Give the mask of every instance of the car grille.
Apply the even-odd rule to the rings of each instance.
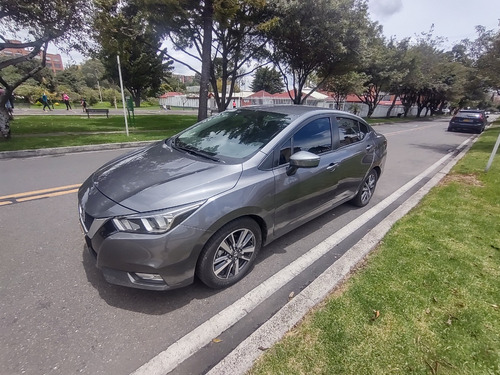
[[[94,220],[94,218],[90,215],[85,212],[81,206],[79,208],[80,217],[80,221],[83,228],[86,234],[88,232]]]

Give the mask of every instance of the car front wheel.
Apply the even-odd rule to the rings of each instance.
[[[359,207],[363,207],[367,205],[371,199],[373,195],[376,185],[378,178],[378,174],[375,170],[371,170],[370,172],[363,182],[357,194],[352,201],[353,204]]]
[[[198,262],[196,272],[201,281],[209,287],[216,289],[224,288],[234,284],[244,277],[253,264],[262,244],[262,236],[260,227],[255,221],[249,218],[240,218],[227,224],[217,231],[206,244]]]

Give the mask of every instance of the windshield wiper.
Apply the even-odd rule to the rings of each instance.
[[[181,144],[177,138],[173,143],[174,147],[178,149],[194,155],[202,157],[213,161],[220,162],[220,160],[209,153],[191,146],[185,144]]]

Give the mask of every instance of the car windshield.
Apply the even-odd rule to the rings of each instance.
[[[246,159],[263,147],[281,131],[292,122],[293,118],[286,114],[242,109],[225,112],[196,124],[179,135],[174,141],[174,146],[194,153],[209,155],[218,159],[235,160]]]

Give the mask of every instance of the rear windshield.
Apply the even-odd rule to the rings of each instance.
[[[484,116],[482,113],[478,112],[464,112],[460,111],[455,115],[454,119],[455,121],[476,122],[481,122],[484,120]]]
[[[228,111],[207,119],[195,125],[179,135],[175,140],[175,145],[181,147],[187,147],[198,150],[218,158],[235,161],[247,158],[254,154],[263,147],[288,125],[293,121],[292,116],[286,114],[240,109],[235,111]]]
[[[484,115],[480,112],[471,112],[459,111],[456,116],[459,117],[479,118],[480,118]]]

